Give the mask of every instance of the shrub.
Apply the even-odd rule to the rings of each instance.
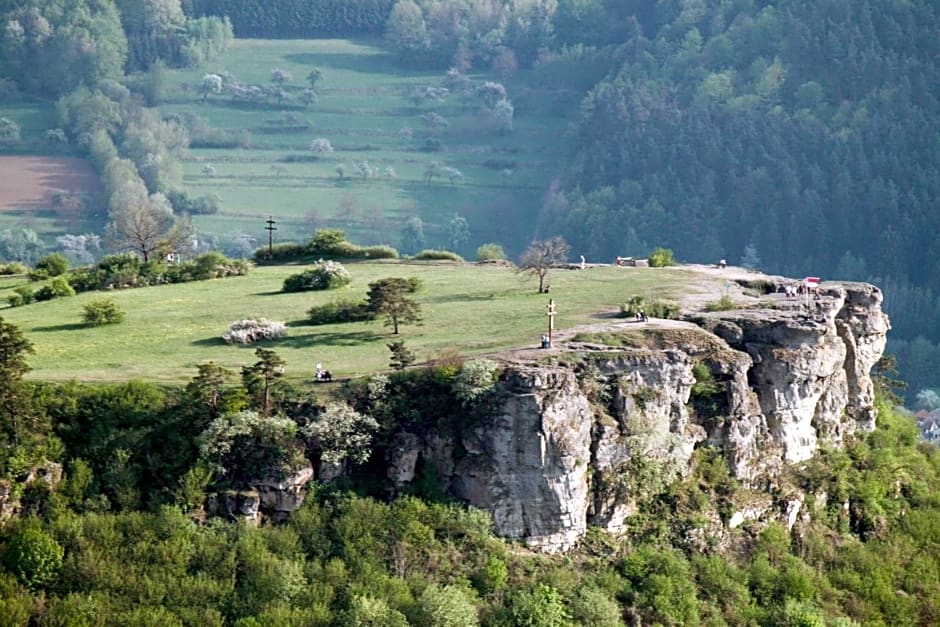
[[[337,229],[318,229],[306,247],[309,254],[334,257],[349,257],[351,253],[355,251],[357,247],[346,240],[344,231]]]
[[[477,260],[482,261],[501,260],[506,259],[506,253],[501,245],[493,243],[486,243],[477,248],[476,255]]]
[[[643,296],[638,295],[634,295],[625,303],[620,305],[620,312],[619,317],[634,317],[641,310],[645,312],[648,317],[667,319],[678,319],[680,311],[679,304],[663,301],[651,301],[647,302]]]
[[[461,256],[454,252],[445,250],[439,250],[425,249],[414,255],[413,259],[418,260],[443,260],[461,262],[465,260]]]
[[[468,627],[479,625],[478,612],[475,603],[475,595],[465,588],[455,585],[443,585],[433,584],[425,588],[418,600],[419,612],[421,619],[421,624],[432,625],[457,625]]]
[[[75,291],[68,282],[65,277],[57,276],[49,283],[39,288],[35,293],[35,300],[40,301],[46,301],[58,297],[67,297],[75,295]]]
[[[3,561],[10,572],[16,575],[22,583],[34,589],[50,585],[57,579],[63,562],[64,550],[53,537],[48,534],[36,523],[29,521],[16,531],[6,544],[3,554]]]
[[[12,308],[13,307],[22,306],[31,303],[35,300],[35,293],[31,287],[27,286],[22,286],[14,289],[14,293],[8,297],[8,302]]]
[[[638,312],[643,311],[648,317],[655,318],[665,318],[671,320],[675,320],[679,318],[679,305],[660,300],[653,300],[649,301],[641,295],[630,296],[630,300],[620,306],[620,318],[633,318]]]
[[[728,295],[724,295],[717,301],[710,302],[705,305],[705,310],[710,312],[734,310],[736,306],[732,298]]]
[[[320,260],[314,267],[303,272],[289,276],[284,281],[282,291],[287,292],[294,292],[312,290],[321,290],[338,288],[350,283],[350,275],[343,265],[337,262]]]
[[[41,280],[52,277],[57,277],[66,273],[68,269],[68,261],[66,257],[59,253],[53,253],[40,259],[36,264],[34,270],[30,275],[31,280]]]
[[[309,323],[315,325],[367,321],[375,319],[375,314],[368,308],[368,302],[364,301],[339,300],[310,308],[307,313]]]
[[[680,308],[678,304],[664,301],[651,301],[646,308],[646,314],[650,317],[665,319],[678,319],[680,312]]]
[[[88,326],[100,326],[108,324],[115,324],[121,322],[124,318],[125,312],[121,310],[113,300],[107,299],[98,299],[89,302],[83,308],[83,321]]]
[[[326,462],[336,464],[348,459],[355,463],[365,463],[371,454],[371,447],[373,435],[379,428],[378,422],[370,416],[362,414],[344,403],[330,403],[316,419],[304,428],[303,434],[318,444],[321,454],[321,459]]]
[[[226,343],[250,344],[257,341],[281,338],[287,332],[284,322],[276,322],[261,318],[250,318],[233,322],[228,330],[221,336]]]
[[[632,296],[627,302],[620,305],[620,318],[633,318],[638,312],[643,311],[648,317],[655,318],[665,318],[671,320],[675,320],[679,318],[679,305],[660,300],[647,301],[643,296]]]
[[[649,263],[650,267],[663,267],[672,266],[676,264],[672,250],[664,248],[656,248],[649,254]]]
[[[96,270],[93,268],[81,268],[70,271],[66,278],[69,283],[76,292],[81,292],[93,290],[97,288],[97,283],[98,279]]]
[[[234,260],[229,258],[217,251],[211,251],[197,256],[187,263],[192,264],[192,272],[193,280],[202,280],[225,277],[235,275],[243,275],[248,273],[248,264],[243,260]],[[181,264],[185,266],[189,264]]]
[[[453,391],[458,400],[466,404],[470,404],[477,400],[492,388],[497,379],[499,371],[499,364],[489,359],[478,359],[464,363],[454,380]]]

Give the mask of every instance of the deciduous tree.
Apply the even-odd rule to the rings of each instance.
[[[191,225],[175,220],[172,208],[168,200],[163,194],[158,193],[145,198],[140,194],[132,194],[119,206],[114,208],[110,213],[111,220],[107,227],[107,237],[113,247],[119,250],[129,250],[138,253],[146,263],[152,254],[163,247],[173,251],[192,235]]]
[[[544,293],[548,290],[545,280],[551,267],[567,261],[571,246],[561,237],[557,236],[547,240],[539,240],[533,241],[520,257],[519,272],[536,276],[539,280],[539,293]]]

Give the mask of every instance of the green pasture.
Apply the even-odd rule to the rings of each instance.
[[[306,241],[318,219],[333,227],[345,229],[353,240],[399,246],[401,228],[410,216],[420,216],[424,224],[429,246],[445,246],[448,223],[456,212],[468,219],[473,237],[462,252],[469,255],[481,242],[501,242],[510,253],[518,253],[534,234],[534,219],[562,148],[567,121],[539,109],[539,87],[527,85],[523,74],[507,83],[511,100],[528,103],[517,111],[512,133],[498,134],[476,103],[466,107],[453,95],[444,102],[415,106],[404,96],[411,85],[440,85],[444,71],[426,72],[401,69],[379,45],[343,40],[236,40],[225,57],[202,68],[170,72],[164,113],[194,114],[206,119],[211,127],[248,132],[250,147],[221,149],[193,148],[184,169],[184,185],[192,194],[216,193],[223,199],[223,211],[215,216],[198,216],[194,222],[205,233],[225,234],[239,229],[266,241],[263,220],[269,215],[281,221],[276,236],[281,240]],[[288,90],[307,88],[306,75],[316,66],[324,73],[317,87],[319,100],[310,106],[242,103],[217,94],[203,102],[196,90],[204,73],[227,71],[244,83],[268,84],[274,67],[293,74]],[[446,117],[451,126],[436,133],[443,147],[437,152],[423,152],[423,144],[430,135],[420,116],[432,110]],[[441,178],[424,181],[424,170],[433,160],[459,169],[464,178],[455,184]],[[330,139],[335,152],[315,159],[307,146],[318,136]],[[369,180],[356,179],[355,163],[366,160],[377,172]],[[308,127],[286,129],[288,115],[303,124]],[[358,211],[345,211],[349,195],[355,196]],[[346,178],[342,181],[335,171],[338,164],[346,164]],[[476,74],[473,80],[498,80],[495,76]],[[202,168],[211,163],[216,174],[207,177]],[[389,165],[396,171],[393,179],[383,175]],[[401,132],[404,128],[413,130],[410,138]]]
[[[512,133],[498,134],[476,104],[466,107],[453,95],[446,102],[414,106],[404,95],[410,85],[439,85],[444,73],[401,69],[379,44],[341,40],[236,40],[224,58],[202,67],[168,72],[165,102],[160,105],[163,115],[191,113],[205,118],[212,128],[248,132],[249,148],[192,148],[183,164],[183,185],[192,195],[219,194],[224,208],[218,215],[193,217],[203,237],[243,231],[266,243],[264,220],[271,216],[277,221],[276,241],[306,241],[317,227],[343,228],[352,240],[364,244],[384,243],[399,247],[402,227],[412,215],[422,218],[428,247],[447,247],[450,221],[456,212],[470,221],[471,239],[459,252],[471,258],[478,244],[495,241],[516,256],[536,233],[535,219],[565,140],[566,120],[552,116],[538,84],[528,84],[524,71],[506,83],[517,110]],[[242,83],[268,83],[273,67],[292,72],[291,90],[307,87],[306,76],[313,66],[322,69],[318,101],[307,108],[232,102],[225,96],[212,96],[204,103],[194,89],[206,72],[230,71]],[[31,227],[50,245],[63,232],[102,232],[103,209],[95,206],[84,216],[66,220],[46,210],[0,213],[0,228]],[[35,100],[0,104],[0,115],[14,119],[22,128],[24,147],[33,146],[34,152],[53,149],[41,140],[42,132],[56,126],[54,103]],[[443,146],[439,152],[423,152],[423,144],[430,135],[420,116],[434,110],[448,119],[451,125],[436,134]],[[424,169],[434,161],[459,169],[464,177],[454,184],[442,177],[426,182]],[[318,136],[330,139],[335,152],[314,159],[307,146]],[[376,172],[369,180],[358,179],[354,164],[366,160]],[[290,114],[310,127],[285,132],[283,121]],[[470,75],[476,81],[498,78],[482,73]],[[335,167],[346,165],[346,177],[340,180]],[[202,168],[211,163],[216,173],[209,177]],[[410,139],[400,132],[405,127],[413,129]],[[386,167],[394,168],[394,178],[385,175]]]
[[[437,184],[430,186],[419,180],[378,178],[367,181],[354,177],[339,182],[334,172],[332,177],[303,175],[306,164],[287,164],[287,172],[277,176],[265,164],[219,164],[213,177],[186,174],[187,185],[194,193],[218,193],[226,210],[215,215],[194,216],[194,223],[203,232],[225,233],[239,230],[264,238],[264,221],[270,216],[277,221],[276,240],[306,240],[316,227],[343,228],[351,240],[364,244],[398,244],[399,226],[414,214],[422,218],[428,247],[446,247],[449,235],[448,222],[456,212],[466,218],[480,241],[500,241],[508,228],[519,231],[527,228],[523,215],[513,211],[524,191],[516,187]],[[477,246],[470,243],[457,252],[471,256]],[[496,209],[501,210],[498,219],[490,213]]]
[[[118,381],[133,379],[178,383],[192,378],[198,364],[212,361],[234,370],[255,361],[254,350],[260,345],[231,346],[220,340],[231,322],[247,317],[262,317],[288,323],[287,337],[261,345],[275,350],[286,360],[289,379],[309,382],[319,361],[337,377],[349,377],[388,369],[389,351],[385,345],[396,338],[381,322],[310,326],[304,323],[309,307],[338,299],[362,299],[370,282],[388,276],[419,277],[424,287],[415,297],[423,309],[423,324],[403,326],[400,336],[423,362],[451,348],[468,357],[516,347],[535,347],[547,326],[546,307],[549,296],[536,293],[537,282],[506,267],[410,262],[348,263],[352,285],[328,292],[280,293],[283,278],[302,270],[304,266],[268,266],[255,268],[245,277],[106,292],[95,292],[0,310],[3,319],[18,326],[35,347],[37,353],[29,357],[32,379],[54,380]],[[690,286],[693,274],[680,268],[646,269],[605,267],[582,270],[552,270],[549,279],[557,310],[556,329],[602,321],[631,295],[639,294],[658,299],[676,297]],[[104,297],[112,299],[127,313],[124,323],[88,329],[80,323],[83,304]],[[0,279],[0,300],[5,302],[12,289],[26,282],[25,278]]]

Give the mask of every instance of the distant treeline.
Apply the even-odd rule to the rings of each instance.
[[[190,16],[228,16],[237,37],[283,38],[364,35],[378,35],[382,33],[395,0],[281,0],[277,2],[266,0],[191,0],[183,4]]]

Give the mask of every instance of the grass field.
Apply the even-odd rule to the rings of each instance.
[[[205,235],[244,231],[264,242],[263,220],[272,215],[278,222],[278,239],[305,241],[316,226],[342,227],[354,242],[400,245],[399,232],[409,216],[419,216],[424,222],[428,248],[447,246],[449,221],[456,212],[468,219],[473,237],[459,252],[469,256],[481,242],[497,242],[517,254],[533,235],[536,214],[555,167],[567,122],[541,109],[539,89],[526,85],[523,75],[506,83],[517,110],[512,133],[498,134],[476,104],[464,108],[454,95],[442,103],[413,106],[404,96],[411,85],[439,85],[444,73],[403,72],[381,48],[367,43],[338,40],[237,40],[224,58],[206,67],[171,73],[166,103],[161,108],[165,113],[194,114],[204,118],[211,127],[249,132],[251,147],[231,149],[192,148],[183,172],[186,187],[192,194],[217,193],[224,201],[221,214],[195,217],[195,222]],[[193,90],[206,72],[228,71],[243,83],[268,84],[272,68],[287,70],[294,76],[288,87],[304,87],[306,74],[315,66],[324,73],[317,87],[318,101],[306,108],[252,105],[217,94],[204,102]],[[446,118],[451,125],[439,133],[442,151],[428,153],[419,149],[429,135],[420,117],[433,110]],[[432,160],[459,169],[465,178],[454,185],[442,177],[425,183],[424,169]],[[313,160],[308,144],[318,136],[331,140],[335,152]],[[311,126],[301,131],[279,133],[277,121],[290,114]],[[356,177],[354,163],[367,160],[379,173],[366,181]],[[346,164],[347,178],[341,181],[335,169]],[[396,170],[394,179],[381,174],[389,166]],[[499,80],[494,76],[472,75],[473,80]],[[208,162],[216,171],[210,176],[202,172]],[[402,135],[403,127],[414,131],[410,138]]]
[[[396,338],[381,322],[318,326],[303,324],[310,306],[340,298],[363,299],[369,282],[388,276],[420,277],[424,288],[415,296],[423,310],[423,324],[404,326],[400,335],[423,362],[450,348],[468,357],[520,346],[536,346],[547,325],[545,310],[549,295],[535,293],[537,282],[503,267],[388,262],[347,264],[354,282],[343,289],[326,292],[279,293],[284,278],[301,270],[304,266],[272,266],[255,268],[246,277],[108,292],[98,292],[0,310],[3,320],[16,324],[34,345],[37,353],[29,358],[32,378],[51,380],[120,381],[138,378],[151,381],[178,382],[192,378],[197,364],[212,361],[235,370],[255,361],[254,350],[260,345],[276,350],[287,362],[288,378],[309,382],[319,361],[339,378],[388,369],[389,351],[385,345]],[[554,270],[550,273],[551,293],[557,308],[556,328],[560,329],[598,321],[634,293],[660,299],[674,297],[691,288],[690,272],[678,268],[644,269],[606,267],[581,270]],[[219,338],[233,320],[257,315],[288,323],[288,335],[280,340],[249,346],[229,346]],[[128,314],[123,324],[85,329],[80,323],[82,304],[103,296],[111,298]],[[4,301],[13,288],[26,282],[25,278],[0,278],[0,300]]]

